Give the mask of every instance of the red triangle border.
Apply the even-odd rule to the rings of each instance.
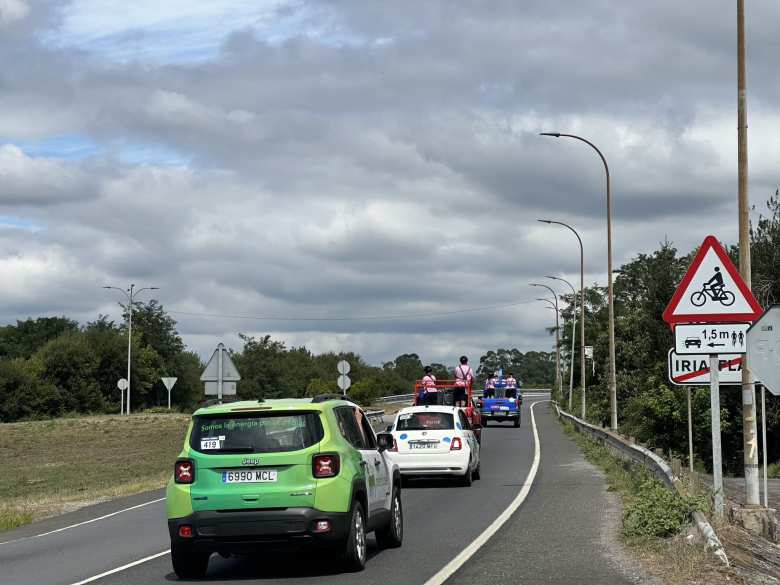
[[[764,313],[762,308],[740,275],[737,269],[715,236],[709,234],[704,240],[681,282],[678,286],[672,298],[663,313],[663,319],[671,326],[677,323],[703,323],[755,321]],[[677,315],[673,314],[699,267],[710,249],[713,249],[736,284],[739,290],[753,310],[751,313],[733,314],[687,314]]]

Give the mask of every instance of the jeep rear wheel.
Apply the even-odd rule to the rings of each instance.
[[[203,578],[206,574],[211,553],[196,551],[191,544],[179,543],[172,543],[171,550],[171,558],[174,571],[179,578],[184,579],[196,579]]]
[[[356,572],[362,571],[365,567],[367,555],[365,514],[362,506],[360,502],[355,502],[352,507],[350,517],[350,528],[348,536],[342,556],[344,566],[347,571]]]
[[[390,519],[387,525],[375,531],[375,535],[378,545],[382,548],[396,548],[402,546],[403,536],[403,517],[400,488],[394,487],[391,503]]]

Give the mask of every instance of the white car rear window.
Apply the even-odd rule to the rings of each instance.
[[[454,428],[454,421],[452,413],[440,412],[418,412],[414,413],[403,413],[400,415],[396,425],[396,430],[400,431],[427,430],[449,430]]]

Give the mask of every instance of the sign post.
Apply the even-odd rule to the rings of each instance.
[[[686,387],[687,395],[687,408],[688,430],[689,463],[689,471],[692,473],[694,470],[693,438],[692,427],[692,417],[691,394],[691,387]]]
[[[718,353],[745,354],[749,323],[761,316],[762,309],[715,236],[706,237],[663,314],[663,318],[675,331],[675,349],[669,353],[669,376],[673,384],[684,384],[708,374],[710,387],[713,472],[714,512],[719,518],[724,514],[720,420],[720,399],[719,395],[721,371],[724,367],[723,357]],[[709,369],[700,363],[683,374],[673,371],[673,353],[677,354],[674,364],[684,362],[685,354],[709,355]],[[692,465],[692,423],[690,419],[690,393],[688,397],[689,419],[689,456]],[[726,360],[726,366],[730,369],[738,360]],[[746,463],[746,479],[752,471]],[[743,395],[743,411],[747,401]]]
[[[342,390],[342,395],[346,395],[347,390],[351,387],[351,380],[347,374],[351,371],[350,363],[345,360],[340,360],[337,365],[337,369],[340,374],[337,379],[337,383],[338,387]]]
[[[237,392],[236,383],[242,379],[229,354],[226,350],[224,344],[219,343],[200,378],[205,384],[205,395],[216,395],[220,403],[225,395],[236,395]]]
[[[172,409],[171,408],[171,391],[173,387],[177,381],[177,377],[162,377],[161,380],[166,388],[168,392],[168,410]]]
[[[125,392],[128,387],[128,380],[125,378],[120,378],[117,382],[117,387],[120,391],[120,415],[124,414],[124,400]]]
[[[713,477],[714,509],[719,516],[723,515],[724,506],[723,491],[722,466],[720,415],[719,378],[718,354],[710,354],[710,388],[711,410],[711,425],[713,469]]]

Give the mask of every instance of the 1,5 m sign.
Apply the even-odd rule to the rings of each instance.
[[[713,354],[732,354],[737,353],[741,354],[746,352],[747,342],[746,336],[750,323],[712,323],[710,324],[680,324],[675,326],[675,353],[680,354],[696,354],[700,355]]]

